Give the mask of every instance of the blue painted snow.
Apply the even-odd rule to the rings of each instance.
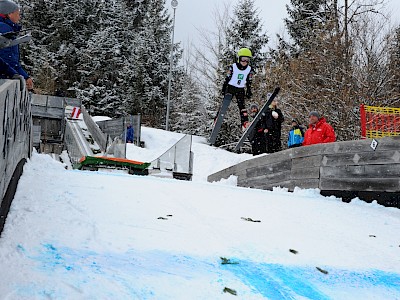
[[[238,260],[239,264],[235,265],[225,265],[225,268],[232,272],[244,282],[247,286],[251,287],[253,291],[260,294],[269,299],[296,299],[300,296],[311,299],[319,300],[320,299],[330,299],[325,295],[316,287],[302,277],[305,270],[304,268],[298,268],[276,264],[260,264],[253,262]]]
[[[323,274],[314,267],[306,267],[286,266],[278,264],[255,263],[255,262],[236,260],[240,263],[237,265],[226,265],[225,268],[232,272],[255,291],[269,299],[298,299],[302,297],[310,299],[332,299],[324,291],[331,291],[334,295],[335,291],[345,289],[354,291],[366,289],[377,290],[390,290],[396,293],[400,298],[400,274],[387,272],[379,270],[356,271],[336,269],[332,269],[327,266],[323,266],[322,269],[327,270],[329,274]]]
[[[51,243],[45,243],[33,254],[20,244],[16,249],[36,263],[38,271],[47,276],[56,278],[61,277],[71,284],[76,290],[86,290],[87,287],[103,289],[103,294],[108,293],[107,297],[117,297],[121,294],[113,294],[114,288],[107,292],[107,287],[99,283],[99,278],[104,282],[111,282],[119,287],[118,292],[123,291],[124,295],[142,299],[157,298],[157,291],[150,290],[143,286],[138,286],[138,279],[149,278],[154,282],[157,278],[166,277],[172,282],[176,279],[187,281],[189,285],[192,279],[206,278],[211,282],[218,282],[221,286],[221,290],[230,284],[232,278],[237,278],[255,294],[270,299],[297,299],[301,298],[316,299],[331,299],[336,290],[351,289],[355,292],[362,289],[383,290],[389,289],[400,297],[400,274],[377,270],[359,271],[334,269],[327,266],[318,266],[330,273],[322,274],[313,266],[289,266],[278,264],[259,263],[238,258],[230,258],[235,264],[222,265],[219,258],[214,259],[201,258],[165,252],[156,250],[147,252],[133,250],[123,253],[100,253],[86,249],[75,249],[57,246]],[[31,283],[18,289],[22,295],[28,290],[38,295],[46,295],[59,299],[66,298],[65,290],[57,287],[33,287]],[[241,290],[237,290],[239,296]]]

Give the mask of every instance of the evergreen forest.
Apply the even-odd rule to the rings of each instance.
[[[335,129],[338,140],[360,139],[359,104],[379,106],[399,107],[400,85],[400,27],[393,26],[385,9],[385,0],[291,0],[287,8],[284,35],[267,35],[268,29],[263,26],[263,16],[253,0],[232,0],[214,11],[214,31],[201,31],[199,44],[171,43],[173,31],[173,17],[167,0],[19,0],[23,11],[22,25],[32,33],[33,41],[21,47],[21,60],[35,82],[35,92],[39,93],[80,98],[92,114],[113,117],[130,114],[141,114],[144,125],[165,129],[171,52],[172,61],[170,131],[207,136],[222,99],[221,90],[227,66],[237,61],[236,52],[243,47],[251,49],[253,56],[251,64],[255,69],[252,99],[247,99],[247,104],[255,103],[262,104],[266,99],[267,93],[280,86],[279,103],[286,119],[284,128],[288,129],[291,118],[296,118],[306,126],[308,111],[318,110]],[[237,104],[233,101],[229,110],[218,141],[219,145],[235,142],[241,133]]]

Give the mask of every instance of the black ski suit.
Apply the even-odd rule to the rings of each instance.
[[[259,154],[266,153],[266,135],[264,131],[265,129],[266,122],[265,117],[265,113],[260,120],[259,120],[255,126],[254,130],[250,137],[249,137],[252,148],[252,153],[254,156]]]
[[[250,99],[252,95],[251,88],[252,78],[254,73],[252,69],[249,65],[243,66],[239,63],[231,65],[228,69],[224,84],[223,83],[222,94],[224,95],[227,93],[231,94],[236,98],[238,106],[240,113],[241,125],[243,126],[244,123],[248,122],[248,117],[247,110],[245,106],[245,99],[244,101],[245,96]],[[234,77],[236,81],[236,75],[234,69],[235,65],[238,70],[243,71],[250,67],[249,72],[246,78],[238,78],[236,83],[242,86],[245,80],[245,87],[241,88],[230,84],[229,83]]]
[[[284,118],[282,113],[280,109],[272,107],[271,107],[269,108],[268,108],[265,114],[265,126],[268,131],[266,134],[267,152],[268,153],[273,153],[282,150],[281,135],[281,126],[284,121]],[[274,111],[279,114],[277,119],[275,119],[272,115],[273,110]]]

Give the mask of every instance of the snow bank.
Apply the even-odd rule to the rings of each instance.
[[[234,177],[224,182],[212,184],[205,182],[205,176],[220,167],[249,158],[210,147],[199,142],[193,145],[197,161],[195,172],[196,180],[192,182],[109,173],[65,170],[65,165],[54,161],[48,156],[35,153],[25,167],[0,243],[0,269],[4,275],[0,283],[0,296],[6,299],[232,299],[231,291],[236,291],[238,299],[400,299],[400,210],[386,208],[373,204],[363,204],[355,199],[350,205],[332,197],[327,198],[320,195],[318,190],[298,190],[291,194],[283,189],[268,191],[234,187]],[[146,128],[144,132],[149,153],[161,153],[180,136]],[[153,136],[165,135],[162,142]]]

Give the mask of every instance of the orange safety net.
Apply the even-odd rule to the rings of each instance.
[[[361,105],[361,138],[377,138],[391,136],[396,136],[400,135],[400,108],[380,107]]]

